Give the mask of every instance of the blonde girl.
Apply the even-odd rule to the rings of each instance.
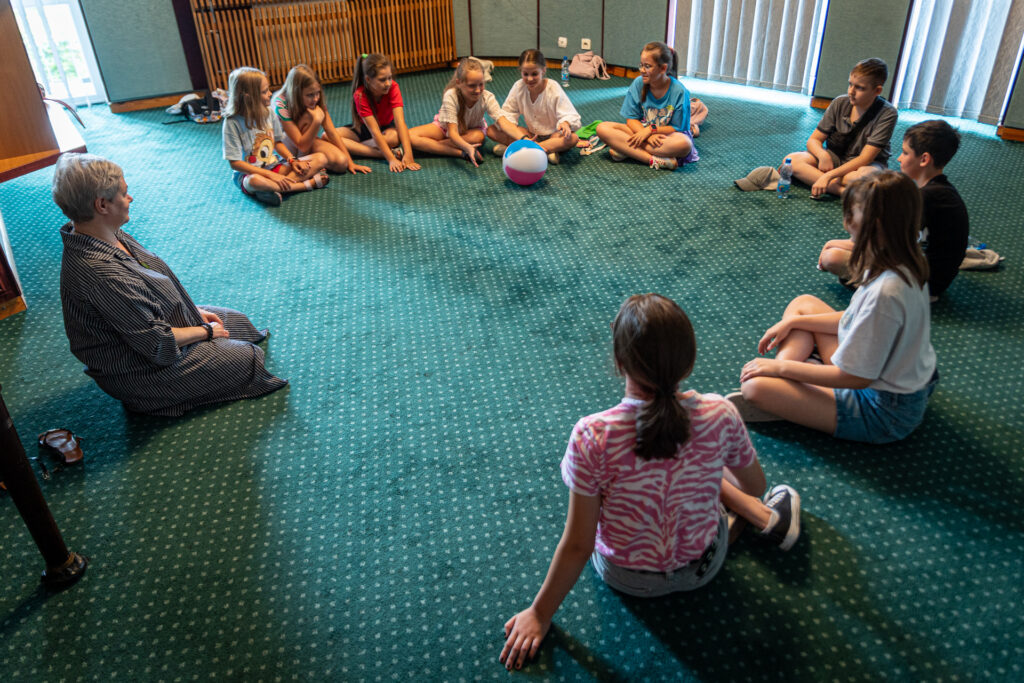
[[[694,329],[684,311],[672,300],[657,294],[634,295],[624,302],[612,325],[614,361],[625,380],[625,397],[614,407],[578,420],[561,463],[561,476],[569,491],[567,519],[545,579],[531,606],[507,620],[504,629],[506,640],[499,659],[508,669],[517,668],[536,654],[557,610],[589,560],[600,578],[620,593],[649,598],[701,588],[714,578],[724,562],[728,543],[728,522],[719,500],[760,531],[761,537],[787,551],[798,539],[800,527],[800,501],[798,493],[786,484],[773,487],[763,501],[756,497],[767,484],[747,431],[735,409],[722,396],[680,390],[679,384],[691,373],[697,355]]]
[[[546,60],[540,50],[528,49],[519,56],[519,68],[521,79],[513,85],[502,107],[505,117],[514,124],[518,124],[519,116],[523,117],[525,127],[517,127],[520,134],[535,139],[548,154],[549,163],[559,164],[559,154],[572,148],[580,141],[573,132],[582,126],[581,118],[566,93],[555,80],[545,78]],[[487,134],[498,143],[493,148],[494,155],[501,156],[513,138],[493,126]]]
[[[273,97],[271,108],[279,120],[286,135],[285,144],[291,153],[296,155],[317,152],[327,157],[327,170],[336,173],[367,173],[371,171],[370,167],[354,164],[345,143],[334,124],[324,101],[321,84],[315,72],[308,65],[300,64],[290,70],[282,87]]]
[[[922,199],[914,180],[896,171],[887,170],[860,177],[849,184],[843,195],[844,225],[855,243],[849,260],[850,282],[858,287],[845,311],[836,311],[815,296],[803,295],[790,302],[780,320],[766,331],[757,345],[760,354],[777,349],[775,358],[755,358],[741,370],[741,391],[729,395],[746,421],[788,420],[844,439],[873,443],[889,443],[906,437],[922,422],[929,398],[938,382],[936,355],[930,341],[930,312],[927,263],[918,242]]]
[[[239,67],[229,75],[229,98],[223,121],[223,155],[234,172],[234,180],[244,193],[270,205],[280,205],[283,193],[297,192],[324,187],[328,181],[328,175],[323,170],[328,160],[322,153],[313,153],[297,158],[284,144],[285,136],[277,117],[270,113],[271,91],[269,82],[263,71],[250,67]]]
[[[391,172],[416,171],[422,167],[414,160],[409,131],[404,118],[404,104],[399,86],[393,79],[393,68],[388,58],[380,53],[361,54],[356,64],[352,87],[352,126],[337,129],[350,153],[361,156],[387,160]]]
[[[525,136],[505,118],[495,96],[484,88],[485,78],[483,68],[479,61],[472,58],[464,58],[460,62],[453,76],[446,86],[440,111],[431,123],[418,126],[411,131],[414,148],[434,154],[449,156],[460,156],[477,167],[483,159],[478,149],[491,129],[499,127],[512,139],[519,139]],[[488,127],[484,118],[485,112],[494,121],[495,126]]]
[[[643,48],[639,65],[640,73],[629,88],[620,112],[626,119],[625,123],[607,121],[598,125],[597,134],[610,148],[609,153],[615,162],[630,158],[656,169],[673,170],[684,163],[695,161],[699,158],[693,143],[690,125],[691,98],[689,92],[676,77],[678,58],[676,51],[663,42],[650,42]]]

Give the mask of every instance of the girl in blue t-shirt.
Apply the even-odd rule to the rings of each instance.
[[[644,46],[641,56],[640,69],[641,73],[630,86],[620,112],[626,119],[625,123],[607,121],[598,125],[597,134],[610,148],[609,152],[614,161],[622,161],[628,157],[657,169],[674,170],[684,163],[699,160],[690,131],[690,93],[676,77],[678,60],[676,51],[663,42],[651,42]]]

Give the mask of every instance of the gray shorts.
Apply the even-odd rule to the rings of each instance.
[[[702,587],[714,578],[724,563],[728,548],[728,525],[726,516],[721,515],[717,534],[701,557],[669,572],[655,572],[630,569],[613,564],[595,549],[591,559],[596,572],[609,586],[623,593],[638,597],[659,597],[670,593],[688,591]]]

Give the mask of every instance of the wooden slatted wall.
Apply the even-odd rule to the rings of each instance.
[[[357,54],[381,51],[390,58],[397,73],[436,67],[451,62],[455,57],[454,27],[451,0],[310,0],[289,2],[277,0],[190,0],[208,81],[211,88],[227,88],[228,74],[239,66],[253,66],[265,71],[273,85],[282,84],[291,66],[301,63],[310,65],[325,83],[352,79]]]

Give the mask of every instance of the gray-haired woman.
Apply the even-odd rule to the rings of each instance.
[[[129,220],[130,197],[121,167],[95,155],[64,154],[58,160],[53,182],[53,199],[70,221],[60,229],[64,246],[60,288],[66,332],[72,353],[87,366],[85,372],[108,394],[122,401],[129,411],[176,417],[198,406],[262,395],[287,385],[287,381],[269,374],[264,367],[264,353],[256,344],[267,338],[266,330],[258,331],[244,314],[229,309],[195,305],[168,265],[120,228]]]

